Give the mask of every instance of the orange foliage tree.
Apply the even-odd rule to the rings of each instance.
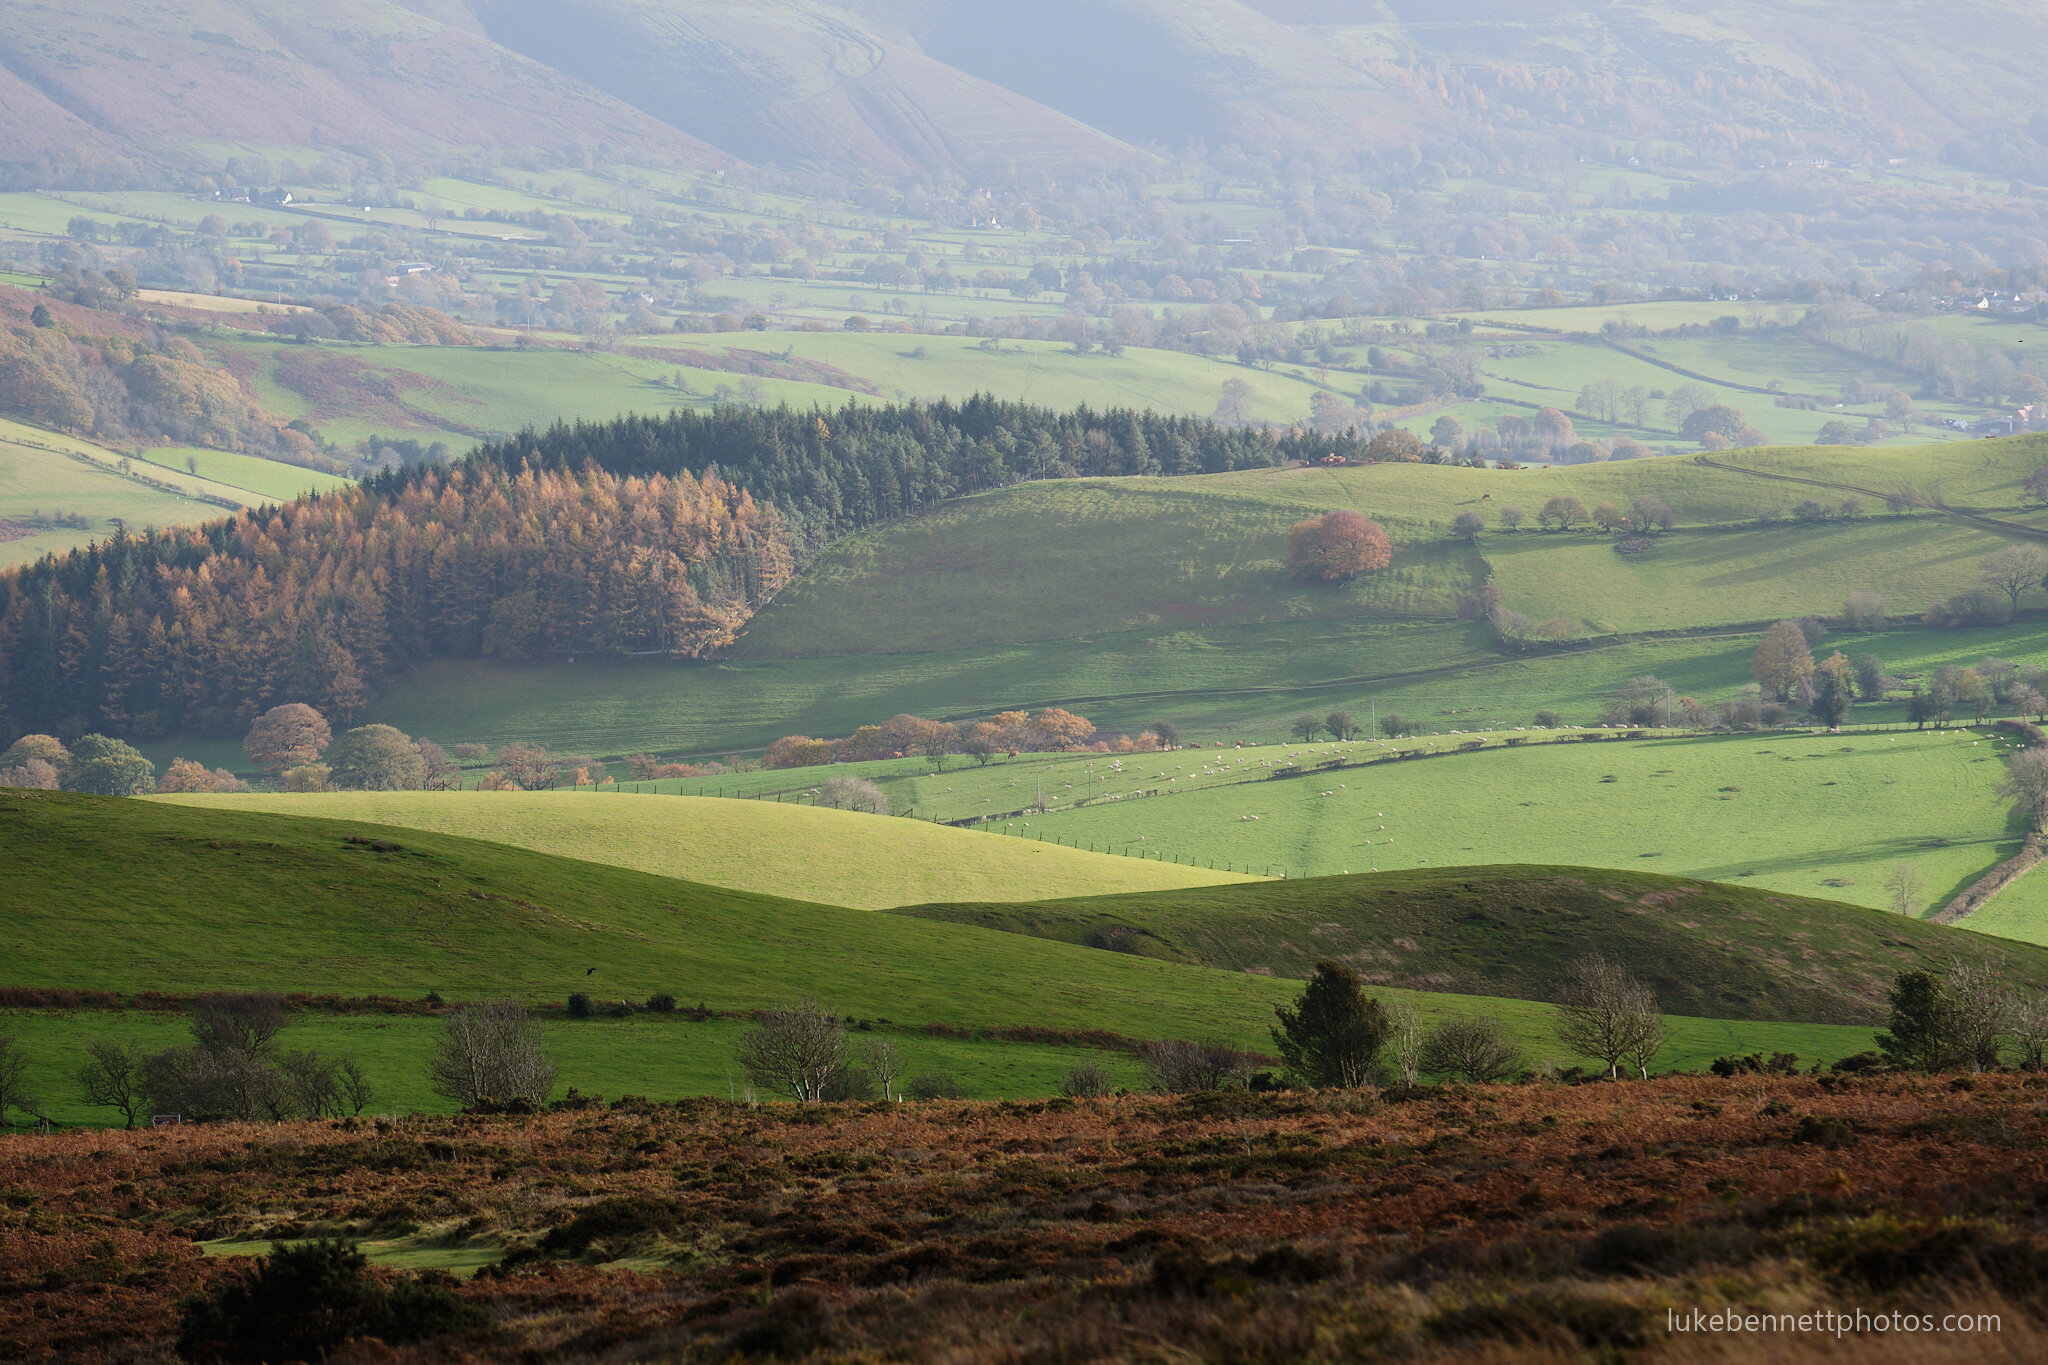
[[[1294,524],[1290,531],[1286,560],[1287,568],[1298,577],[1309,581],[1344,582],[1366,572],[1384,569],[1391,563],[1392,547],[1384,528],[1354,511],[1339,510]]]

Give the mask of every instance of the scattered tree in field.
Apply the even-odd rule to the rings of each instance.
[[[1813,675],[1814,663],[1806,636],[1797,621],[1783,620],[1772,625],[1765,633],[1753,657],[1752,674],[1767,694],[1781,700],[1790,696],[1797,687]]]
[[[1361,731],[1350,711],[1337,709],[1330,712],[1322,721],[1322,725],[1337,741],[1347,741],[1356,737]]]
[[[48,762],[41,759],[32,758],[14,766],[0,766],[0,788],[58,790],[61,785],[61,771]]]
[[[971,758],[979,766],[986,766],[1000,751],[995,741],[983,736],[973,736],[962,742],[962,752]]]
[[[1157,721],[1150,727],[1162,750],[1171,750],[1181,746],[1182,740],[1176,726],[1167,721]]]
[[[1512,532],[1518,529],[1525,519],[1525,512],[1520,506],[1513,504],[1505,504],[1499,509],[1497,516],[1500,524],[1504,530]]]
[[[1653,675],[1641,675],[1631,679],[1602,702],[1602,723],[1612,725],[1651,726],[1670,725],[1677,710],[1678,695],[1667,683]]]
[[[347,1114],[340,1074],[348,1058],[324,1058],[313,1052],[283,1053],[276,1044],[288,1021],[280,1001],[273,993],[213,994],[193,1001],[188,1013],[194,1043],[153,1053],[141,1059],[139,1087],[155,1113],[178,1113],[189,1118],[275,1121]]]
[[[1751,432],[1744,413],[1732,406],[1716,404],[1696,408],[1682,419],[1679,429],[1681,436],[1690,441],[1702,441],[1710,434],[1719,435],[1732,445],[1745,444]]]
[[[1957,961],[1940,976],[1926,971],[1900,972],[1890,993],[1891,1010],[1888,1030],[1877,1036],[1878,1047],[1892,1066],[1930,1072],[1962,1068],[1981,1069],[1998,1065],[2001,1041],[2006,1033],[2015,997],[1985,966]]]
[[[2037,502],[2048,502],[2048,465],[2043,465],[2026,477],[2021,484],[2021,493],[2027,500]]]
[[[516,742],[502,746],[498,752],[497,769],[504,779],[521,790],[532,791],[551,789],[560,778],[560,764],[542,745]]]
[[[1538,524],[1546,530],[1563,531],[1568,532],[1589,521],[1589,514],[1581,501],[1567,493],[1550,498],[1538,514]]]
[[[1405,1086],[1416,1086],[1423,1063],[1423,1050],[1429,1031],[1421,1012],[1403,1001],[1386,1006],[1386,1013],[1389,1025],[1388,1044],[1392,1051],[1392,1058]]]
[[[2022,684],[2014,686],[2006,700],[2016,713],[2025,716],[2033,716],[2039,719],[2048,718],[2048,697],[2044,697],[2043,693],[2030,685]]]
[[[173,760],[155,786],[158,793],[207,793],[248,791],[248,785],[224,768],[210,771],[196,761],[180,757]]]
[[[427,739],[415,740],[424,770],[424,787],[429,790],[443,790],[460,787],[461,773],[457,764],[439,744]]]
[[[1866,701],[1882,701],[1892,680],[1882,662],[1876,655],[1858,655],[1850,662],[1855,676],[1860,699]]]
[[[1855,701],[1855,686],[1849,661],[1837,650],[1815,667],[1812,713],[1831,729],[1839,729]]]
[[[748,1078],[756,1085],[781,1092],[802,1103],[822,1101],[835,1077],[847,1066],[847,1045],[841,1020],[807,997],[793,1004],[760,1011],[754,1028],[740,1041],[735,1056]]]
[[[1389,738],[1398,738],[1411,732],[1414,727],[1406,718],[1398,713],[1389,712],[1378,718],[1379,729]]]
[[[1485,527],[1484,517],[1476,511],[1466,510],[1455,514],[1450,526],[1454,536],[1474,542]]]
[[[66,790],[110,796],[128,797],[146,793],[154,787],[155,767],[141,754],[125,742],[94,733],[80,738],[72,748],[72,762],[62,775],[62,784]]]
[[[770,769],[782,769],[829,764],[835,760],[836,748],[832,741],[815,739],[807,736],[794,735],[782,737],[770,744],[764,754],[761,766]]]
[[[1889,908],[1903,916],[1916,915],[1921,905],[1924,889],[1924,880],[1917,866],[1910,864],[1897,864],[1887,873],[1884,884]]]
[[[509,1000],[458,1005],[444,1016],[443,1035],[428,1069],[432,1090],[469,1110],[521,1103],[536,1106],[544,1102],[555,1081],[556,1069],[546,1052],[540,1026],[518,1001]]]
[[[1646,534],[1654,530],[1670,530],[1675,523],[1675,515],[1671,508],[1654,496],[1645,494],[1637,497],[1633,500],[1627,519],[1629,528],[1640,533]]]
[[[274,777],[289,769],[316,763],[331,741],[331,729],[325,718],[311,706],[301,703],[288,703],[270,708],[253,722],[243,742],[242,749],[258,769]]]
[[[31,734],[21,737],[0,754],[0,768],[12,768],[39,761],[60,774],[71,763],[71,754],[64,744],[53,736],[42,734]]]
[[[18,1111],[28,1118],[34,1118],[38,1102],[30,1087],[26,1077],[28,1063],[27,1054],[12,1036],[0,1036],[0,1127],[11,1123],[11,1114]]]
[[[2018,1054],[2018,1064],[2029,1070],[2040,1071],[2048,1061],[2044,1054],[2048,1052],[2048,993],[2040,990],[2015,991],[2008,1000],[2007,1033]]]
[[[1626,518],[1622,510],[1615,503],[1603,501],[1594,508],[1590,515],[1591,522],[1605,532],[1610,532],[1625,524]]]
[[[2014,808],[2035,830],[2048,829],[2048,749],[2030,748],[2014,754],[2008,762],[2006,773],[1997,790],[1998,798],[2010,802]]]
[[[334,742],[329,755],[332,785],[343,790],[372,790],[377,791],[418,790],[426,786],[427,764],[419,745],[402,732],[389,725],[373,724],[348,730]]]
[[[1191,1093],[1244,1088],[1257,1067],[1256,1058],[1219,1040],[1160,1040],[1143,1045],[1139,1050],[1155,1090],[1167,1093]]]
[[[1101,1098],[1110,1095],[1116,1088],[1113,1073],[1101,1061],[1091,1060],[1070,1068],[1061,1082],[1060,1093],[1073,1098]]]
[[[814,799],[816,806],[881,815],[888,815],[890,808],[888,798],[874,782],[859,777],[835,776],[821,784]]]
[[[1355,1088],[1366,1083],[1392,1028],[1381,1003],[1365,995],[1356,971],[1336,961],[1319,961],[1306,987],[1292,1007],[1275,1007],[1279,1023],[1271,1033],[1287,1069],[1310,1086]]]
[[[1872,630],[1881,629],[1888,624],[1887,603],[1883,595],[1873,591],[1859,590],[1850,593],[1844,605],[1842,616],[1842,624],[1850,630]]]
[[[1558,997],[1556,1029],[1559,1040],[1573,1052],[1598,1059],[1607,1067],[1610,1077],[1618,1076],[1621,1060],[1641,1061],[1640,1069],[1646,1077],[1648,1065],[1663,1041],[1663,1023],[1653,993],[1620,963],[1601,955],[1575,961],[1567,970]]]
[[[1302,714],[1294,717],[1289,724],[1289,734],[1302,743],[1312,743],[1322,730],[1323,724],[1321,718],[1308,714]]]
[[[2011,545],[1988,556],[1980,564],[1980,578],[1989,587],[2006,594],[2012,609],[2016,611],[2021,597],[2029,590],[2042,584],[2048,577],[2048,556],[2031,546]]]
[[[124,1128],[132,1130],[143,1105],[142,1082],[142,1051],[136,1046],[108,1041],[97,1041],[88,1046],[88,1060],[79,1068],[78,1083],[87,1104],[114,1109],[124,1118]]]
[[[1522,1054],[1503,1023],[1493,1016],[1463,1016],[1442,1022],[1429,1031],[1420,1048],[1420,1068],[1441,1076],[1460,1076],[1476,1084],[1492,1084],[1517,1073],[1522,1067]]]
[[[897,1097],[897,1083],[903,1072],[903,1058],[894,1044],[883,1038],[871,1038],[863,1041],[855,1051],[855,1062],[879,1090],[881,1099],[892,1100]]]
[[[1533,716],[1533,723],[1540,728],[1561,728],[1566,722],[1560,714],[1550,710],[1540,710]]]
[[[1383,527],[1354,511],[1340,510],[1294,524],[1290,531],[1285,563],[1289,571],[1305,581],[1346,582],[1361,574],[1386,568],[1391,562],[1393,547]]]

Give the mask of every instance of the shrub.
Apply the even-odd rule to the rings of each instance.
[[[1109,1095],[1115,1088],[1114,1077],[1107,1066],[1096,1060],[1090,1060],[1069,1069],[1060,1086],[1060,1094],[1076,1098],[1099,1098]]]
[[[1162,1040],[1146,1044],[1140,1050],[1156,1089],[1169,1093],[1185,1093],[1244,1088],[1256,1068],[1256,1058],[1219,1040]]]
[[[373,1336],[388,1344],[404,1344],[485,1325],[486,1314],[454,1294],[445,1275],[406,1276],[387,1290],[366,1277],[364,1255],[354,1244],[336,1239],[280,1247],[260,1259],[253,1271],[227,1280],[210,1295],[183,1301],[177,1354],[190,1361],[242,1361],[317,1360],[353,1340]]]
[[[673,995],[666,992],[659,992],[649,997],[645,1003],[645,1009],[651,1012],[669,1014],[676,1012],[677,1003]]]
[[[1502,1080],[1522,1069],[1522,1054],[1499,1019],[1491,1016],[1467,1016],[1444,1021],[1431,1030],[1421,1045],[1420,1062],[1422,1069],[1441,1075],[1460,1075],[1475,1083],[1488,1084]]]
[[[1614,548],[1617,553],[1625,555],[1637,555],[1645,553],[1654,548],[1655,543],[1649,536],[1625,536],[1615,542]]]
[[[824,807],[883,815],[889,814],[889,800],[875,783],[864,778],[839,776],[828,779],[821,785],[815,798],[815,804]]]
[[[928,1072],[911,1077],[903,1087],[903,1092],[908,1098],[918,1100],[951,1099],[965,1098],[966,1092],[957,1079],[949,1072]]]
[[[577,1019],[591,1019],[594,1013],[591,999],[587,993],[577,992],[569,995],[567,1001],[567,1011],[570,1017]]]

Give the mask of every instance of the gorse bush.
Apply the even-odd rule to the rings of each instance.
[[[208,1296],[188,1299],[180,1307],[179,1356],[194,1362],[261,1362],[318,1360],[349,1342],[370,1336],[396,1346],[486,1325],[487,1315],[454,1293],[446,1276],[434,1273],[403,1278],[387,1289],[367,1277],[364,1253],[351,1243],[336,1239],[280,1247],[260,1259],[252,1271],[228,1280]]]

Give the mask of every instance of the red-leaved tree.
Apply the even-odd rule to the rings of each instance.
[[[1286,562],[1288,569],[1303,580],[1326,582],[1344,582],[1366,572],[1384,569],[1391,563],[1392,547],[1384,528],[1354,511],[1339,510],[1295,524],[1290,531]]]

